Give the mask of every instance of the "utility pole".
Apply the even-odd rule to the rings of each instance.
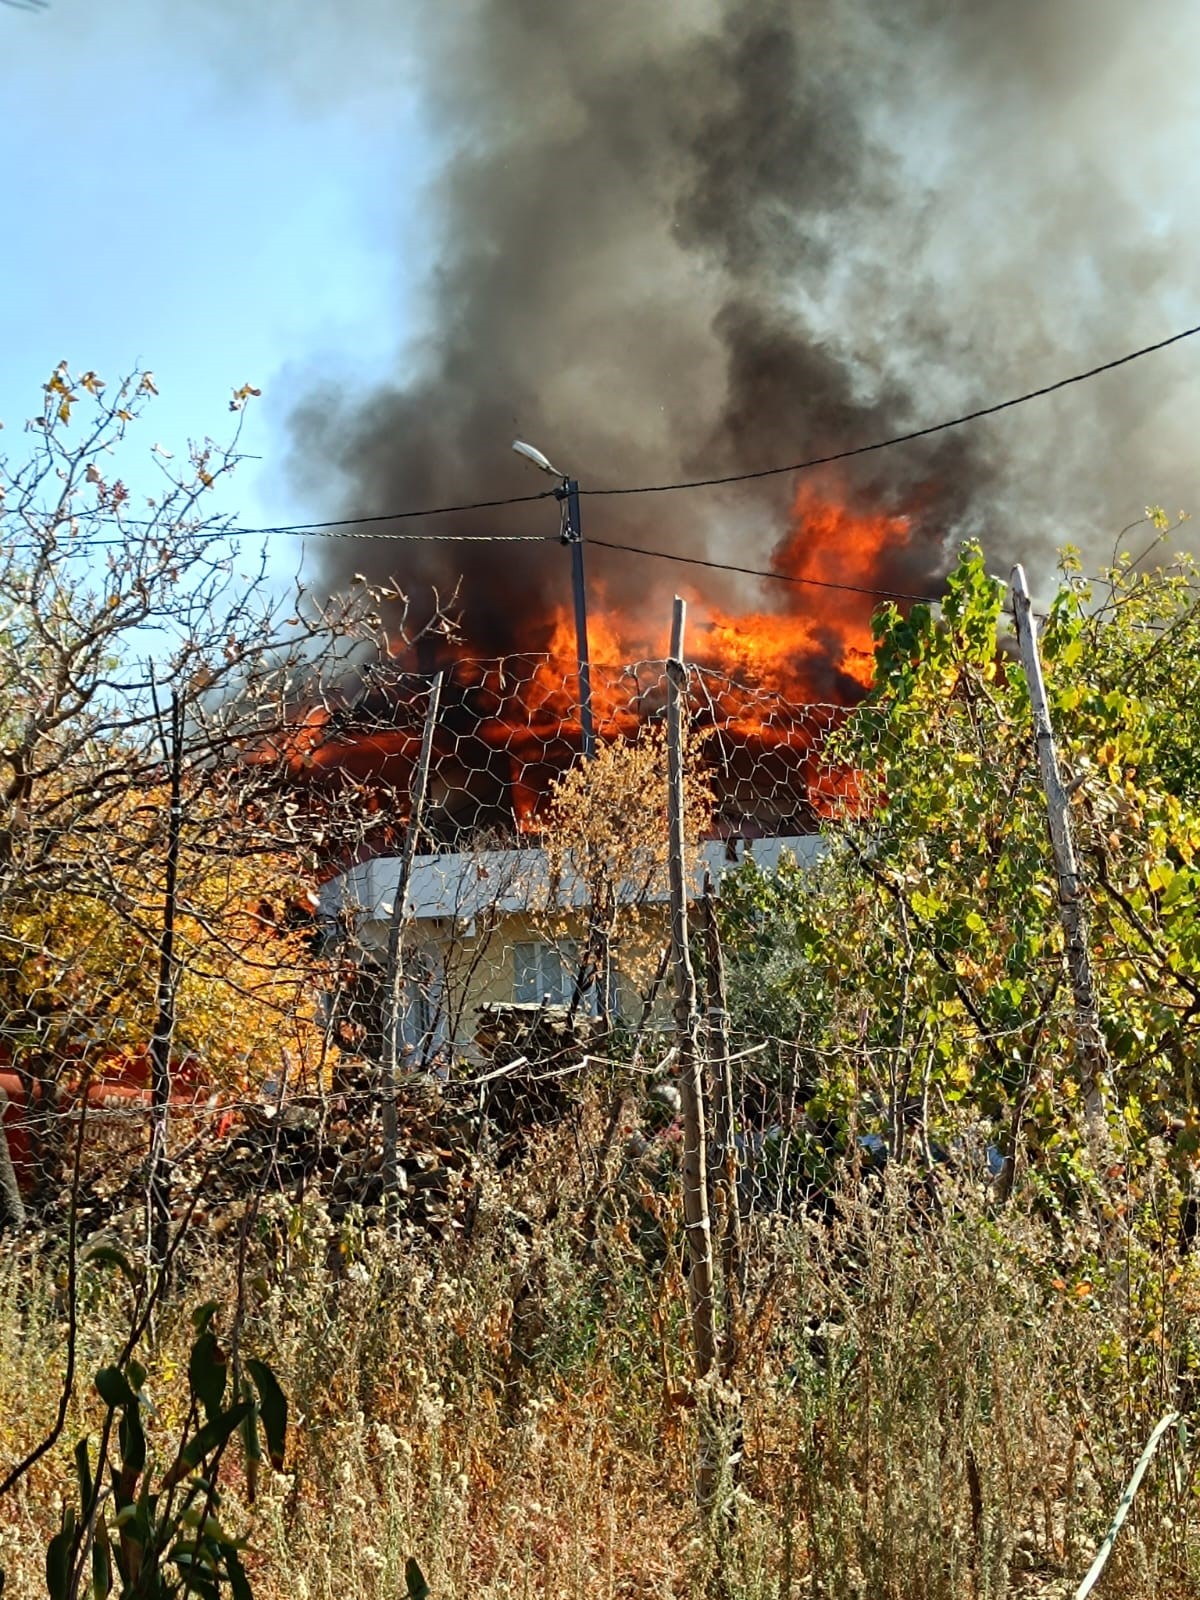
[[[578,666],[579,705],[583,756],[588,761],[595,755],[595,740],[593,719],[583,543],[578,484],[574,478],[567,478],[556,493],[564,508],[562,543],[571,546],[572,581]]]
[[[578,686],[582,752],[585,759],[591,760],[595,753],[595,737],[593,716],[584,560],[579,488],[577,480],[560,472],[540,450],[523,440],[514,440],[512,448],[539,469],[561,480],[554,493],[562,508],[561,542],[571,548],[573,596],[578,668]]]

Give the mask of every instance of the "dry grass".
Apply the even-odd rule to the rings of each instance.
[[[246,1345],[273,1360],[292,1401],[291,1471],[269,1483],[250,1513],[258,1600],[393,1600],[404,1593],[404,1561],[416,1554],[438,1596],[613,1600],[710,1594],[928,1600],[1067,1594],[1085,1569],[1153,1421],[1186,1395],[1200,1304],[1200,1273],[1163,1235],[1149,1200],[1117,1232],[1053,1226],[1018,1206],[995,1216],[972,1193],[944,1194],[937,1210],[917,1202],[898,1176],[881,1195],[846,1195],[835,1221],[759,1219],[752,1230],[751,1317],[739,1383],[745,1399],[745,1447],[734,1528],[717,1539],[696,1520],[691,1499],[696,1412],[689,1399],[678,1237],[615,1205],[588,1246],[576,1232],[567,1156],[548,1148],[522,1179],[484,1191],[471,1235],[416,1254],[344,1225],[334,1230],[318,1203],[266,1205],[255,1222],[246,1270]],[[41,1432],[53,1412],[63,1333],[56,1264],[12,1259],[0,1269],[0,1440],[6,1460]],[[1174,1438],[1147,1479],[1100,1592],[1136,1600],[1194,1594],[1200,1586],[1200,1535],[1192,1450]],[[64,1447],[0,1505],[0,1550],[14,1600],[43,1595],[42,1552],[68,1472],[69,1444],[97,1420],[84,1399],[73,1407]],[[178,1301],[162,1315],[148,1363],[164,1431],[180,1412],[190,1300],[237,1298],[233,1244],[196,1239]],[[90,1286],[82,1308],[81,1367],[86,1375],[113,1353],[124,1315],[118,1290]]]

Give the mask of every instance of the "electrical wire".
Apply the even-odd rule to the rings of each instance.
[[[319,534],[343,528],[445,515],[462,512],[527,504],[558,497],[558,490],[552,489],[516,496],[361,516],[317,522],[249,528],[233,528],[228,531],[252,536],[278,534],[300,535]],[[409,535],[414,538],[468,539],[474,537],[493,537],[474,535]]]
[[[594,498],[656,494],[729,485],[807,471],[881,451],[967,425],[1087,381],[1200,334],[1200,323],[1156,342],[1059,380],[940,422],[861,445],[783,465],[711,477],[639,485],[592,488],[579,486],[579,495]],[[356,531],[379,524],[499,508],[561,498],[561,489],[555,488],[527,494],[311,522],[250,527],[231,526],[211,532],[214,539],[233,537],[310,536],[456,542],[554,542],[553,536],[367,532]],[[75,547],[97,546],[122,541],[80,540]],[[157,525],[125,518],[127,526],[153,527]],[[782,575],[732,568],[771,578]],[[665,552],[637,551],[642,554],[667,556]],[[898,594],[895,598],[924,598]],[[815,583],[819,580],[792,580]]]
[[[380,539],[396,542],[500,543],[562,543],[559,535],[493,534],[383,533],[310,529],[303,532],[305,537]],[[268,534],[273,533],[293,533],[294,529],[262,529],[250,530],[232,529],[236,533]]]
[[[519,496],[343,518],[317,522],[246,527],[234,524],[210,529],[197,529],[192,536],[214,541],[234,537],[266,537],[277,535],[310,537],[385,538],[399,541],[488,542],[557,542],[553,535],[528,535],[409,533],[378,533],[350,531],[376,524],[433,517],[461,512],[533,503],[559,496],[555,489]],[[124,517],[110,513],[105,516],[96,515],[92,520],[118,523],[126,527],[171,532],[170,526],[162,521]],[[72,549],[118,547],[126,541],[118,540],[85,539],[69,540]]]
[[[231,527],[193,530],[189,537],[205,543],[215,543],[236,537],[265,537],[273,534],[336,539],[385,539],[391,542],[491,543],[562,543],[560,536],[535,534],[385,533],[371,531],[359,532],[353,528],[354,518],[334,525],[327,532],[318,525],[284,526],[257,528]],[[104,548],[123,548],[129,541],[120,538],[106,539],[72,537],[60,541],[62,553],[69,555],[84,550]],[[121,518],[122,525],[129,528],[150,529],[161,525]],[[39,542],[32,538],[27,542],[32,547]],[[175,531],[166,526],[164,533]],[[347,528],[339,533],[333,528]],[[415,516],[431,513],[411,513]]]
[[[938,595],[889,590],[789,574],[769,569],[761,569],[594,538],[584,541],[589,547],[596,546],[616,551],[782,582],[856,593],[879,598],[931,603],[937,603],[942,597]]]
[[[938,604],[942,596],[876,588],[785,573],[770,569],[757,568],[589,537],[584,542],[586,546],[785,583],[855,593],[882,599]],[[324,537],[376,539],[383,538],[398,542],[500,543],[562,543],[560,536],[538,535],[379,534],[375,533],[328,533]],[[122,545],[122,540],[85,540],[71,545],[67,551]],[[213,532],[213,540],[223,536]]]
[[[579,495],[594,498],[655,494],[728,485],[807,471],[881,451],[967,425],[1090,380],[1200,334],[1199,323],[1156,342],[1064,378],[952,418],[855,447],[768,468],[704,478],[605,488],[579,487]],[[252,536],[277,534],[304,535],[369,524],[502,507],[559,497],[559,490],[546,490],[537,494],[489,500],[318,523],[231,530]],[[447,538],[465,538],[470,536],[451,535]]]
[[[1199,334],[1198,324],[1152,344],[1086,370],[1002,401],[978,408],[954,418],[855,447],[785,465],[715,477],[627,487],[580,489],[580,493],[594,497],[649,494],[719,486],[800,472],[854,458],[934,435],[991,416],[1094,378]]]
[[[579,487],[579,495],[593,498],[644,495],[722,486],[802,472],[871,454],[958,428],[1085,382],[1200,334],[1199,323],[1151,344],[1056,381],[942,421],[865,444],[784,465],[705,478],[606,488]],[[237,530],[250,535],[304,534],[374,523],[522,504],[560,495],[558,490],[547,490],[537,494],[456,505],[320,523]]]

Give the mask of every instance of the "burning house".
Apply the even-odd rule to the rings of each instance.
[[[553,867],[542,838],[544,819],[565,774],[580,761],[583,742],[573,633],[561,606],[529,630],[550,648],[483,659],[465,638],[453,643],[444,634],[377,670],[359,694],[311,715],[286,754],[292,779],[314,796],[354,796],[359,825],[329,858],[320,914],[367,975],[381,976],[400,877],[400,856],[434,664],[443,677],[422,835],[403,906],[408,994],[404,1039],[420,1055],[469,1047],[487,1006],[567,1004],[578,994],[589,913],[587,885]],[[689,655],[690,720],[708,819],[696,866],[718,882],[723,871],[751,855],[769,870],[787,853],[803,862],[815,856],[821,815],[844,796],[846,781],[825,758],[827,736],[870,681],[869,599],[842,589],[814,616],[798,585],[792,609],[736,615],[703,605]],[[666,687],[664,664],[636,654],[647,645],[628,616],[599,609],[593,642],[592,707],[599,745],[632,747],[662,727]],[[903,520],[857,522],[846,512],[823,507],[821,515],[840,531],[844,562],[873,560],[872,540],[905,538]],[[606,973],[603,1003],[592,981],[586,1004],[621,1013],[641,1003],[619,961]],[[819,546],[796,536],[779,549],[781,576],[788,560],[811,569]],[[663,912],[666,883],[650,875],[640,889],[644,907]],[[838,700],[815,701],[813,681],[837,689]]]
[[[1162,369],[1130,367],[1056,428],[1044,408],[1013,409],[997,427],[927,428],[1047,377],[1047,351],[1092,351],[1098,329],[1153,315],[1155,281],[1179,253],[1165,234],[1113,255],[1112,192],[1089,161],[1046,161],[1088,79],[1077,30],[1028,7],[1018,27],[999,26],[992,7],[971,3],[945,27],[921,4],[682,3],[612,9],[566,0],[559,7],[482,6],[427,14],[409,42],[441,163],[423,202],[421,239],[403,235],[427,272],[414,323],[406,301],[393,374],[370,383],[315,380],[291,417],[298,476],[335,516],[365,519],[352,538],[321,541],[319,587],[336,594],[358,574],[403,588],[418,626],[453,595],[460,641],[439,641],[435,661],[398,660],[368,695],[320,713],[287,759],[313,793],[343,784],[362,799],[363,825],[350,853],[330,862],[326,909],[378,925],[387,905],[431,665],[449,672],[435,752],[427,850],[412,877],[411,910],[422,928],[483,926],[479,886],[507,878],[510,852],[534,851],[545,796],[579,753],[570,580],[548,505],[507,447],[514,434],[534,439],[581,480],[600,738],[628,738],[659,715],[658,671],[626,665],[662,659],[672,592],[687,595],[695,716],[717,800],[711,848],[720,856],[810,836],[823,803],[817,751],[830,722],[861,695],[871,669],[870,610],[885,596],[937,595],[958,542],[985,537],[998,570],[1017,557],[1041,566],[1062,537],[1085,540],[1128,502],[1127,441],[1171,436]],[[516,888],[504,889],[512,992],[551,995],[570,959],[526,951]],[[1104,241],[1105,271],[1061,248],[1061,236],[995,222],[1030,215],[1070,219],[1076,235]],[[1119,202],[1144,213],[1140,135],[1109,142],[1105,173],[1137,171]],[[1136,40],[1110,4],[1105,28],[1083,32],[1118,59]],[[1164,448],[1144,477],[1184,504],[1162,466],[1185,452]],[[979,144],[1030,153],[1014,166],[978,159]],[[1026,94],[1031,71],[1053,86],[1040,111]]]

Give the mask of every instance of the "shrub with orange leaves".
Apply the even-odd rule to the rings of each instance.
[[[209,797],[190,805],[181,848],[172,975],[176,1014],[170,1056],[187,1061],[205,1088],[239,1094],[316,1068],[324,1056],[317,963],[310,947],[305,889],[295,863],[255,849],[246,819]],[[0,1013],[6,1020],[0,1045],[13,1063],[39,1082],[53,1083],[78,1068],[97,1069],[144,1051],[154,1034],[159,1003],[160,951],[165,895],[165,797],[153,793],[121,797],[105,812],[106,851],[101,865],[83,842],[73,846],[80,870],[55,890],[34,889],[17,903],[11,896],[0,931]]]

